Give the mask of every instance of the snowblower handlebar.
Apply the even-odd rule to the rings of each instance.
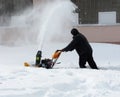
[[[59,50],[55,51],[55,52],[52,56],[52,61],[53,63],[51,67],[52,69],[53,67],[56,63],[56,62],[58,59],[62,51],[60,50]]]
[[[56,52],[52,55],[52,59],[57,59],[60,55],[62,51],[60,50],[59,50],[55,51]]]

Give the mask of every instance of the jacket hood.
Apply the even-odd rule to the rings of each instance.
[[[71,34],[74,36],[78,35],[79,33],[77,29],[73,28],[71,31]]]

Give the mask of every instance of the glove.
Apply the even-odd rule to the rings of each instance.
[[[56,52],[61,51],[63,50],[56,50]]]

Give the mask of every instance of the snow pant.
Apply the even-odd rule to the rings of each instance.
[[[85,65],[87,61],[89,65],[92,69],[98,69],[98,68],[93,58],[92,54],[84,54],[80,56],[79,59],[79,64],[80,68],[86,68],[86,66]]]

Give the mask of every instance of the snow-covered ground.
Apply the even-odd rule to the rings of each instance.
[[[75,51],[72,52],[62,53],[58,61],[59,62],[61,62],[61,64],[56,64],[54,68],[62,67],[60,68],[62,69],[46,69],[40,68],[24,67],[23,65],[25,61],[30,62],[34,62],[36,53],[37,51],[37,47],[36,45],[24,46],[14,47],[4,46],[0,46],[0,97],[119,97],[120,93],[120,64],[119,60],[120,56],[120,45],[109,44],[91,43],[94,53],[94,58],[100,70],[94,70],[89,68],[85,69],[80,69],[75,67],[78,67],[78,57]],[[68,44],[66,43],[49,43],[45,45],[44,44],[43,53],[43,58],[51,58],[51,57],[55,50],[60,49],[66,46]],[[70,68],[64,69],[63,67],[72,67]]]
[[[85,69],[79,69],[78,62],[78,56],[75,51],[72,52],[62,53],[58,61],[62,64],[57,64],[53,67],[57,69],[46,69],[40,68],[24,67],[24,62],[31,62],[29,63],[35,62],[35,57],[38,49],[42,49],[43,55],[42,53],[42,58],[51,58],[53,53],[58,49],[64,48],[68,43],[67,41],[71,40],[71,36],[69,33],[71,28],[77,24],[76,21],[77,14],[74,14],[75,6],[68,0],[42,0],[45,1],[50,1],[45,3],[43,8],[35,8],[34,10],[26,11],[20,16],[12,18],[11,25],[9,26],[15,30],[13,30],[8,32],[0,33],[0,43],[4,45],[0,45],[0,97],[119,97],[120,95],[120,56],[120,45],[109,44],[91,43],[94,53],[93,52],[94,58],[100,70],[94,70],[89,68]],[[38,45],[26,45],[27,43],[34,44],[33,40],[37,40],[38,37],[38,44],[35,42]],[[28,27],[29,30],[22,31],[23,27]],[[20,31],[14,29],[16,27],[20,28]],[[8,33],[10,32],[12,37],[12,39]],[[11,46],[2,46],[7,44]],[[52,42],[46,42],[46,40],[50,41]],[[65,43],[59,43],[63,41]],[[16,44],[18,46],[12,46]],[[22,34],[22,37],[19,36]],[[52,41],[57,41],[55,42]]]

